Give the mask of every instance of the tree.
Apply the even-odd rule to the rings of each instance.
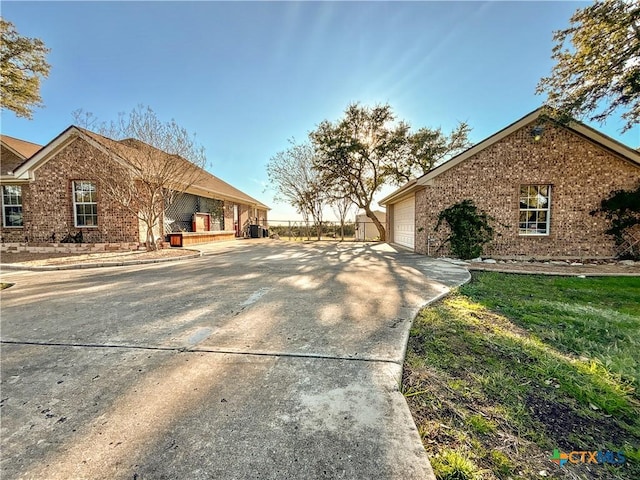
[[[341,240],[344,241],[345,231],[345,226],[346,220],[354,204],[350,197],[344,193],[336,192],[330,196],[329,202],[340,223],[340,230]]]
[[[146,246],[149,251],[157,249],[157,239],[153,228],[158,228],[163,218],[164,213],[186,190],[203,176],[206,163],[204,150],[188,132],[173,120],[166,122],[161,121],[150,107],[139,106],[127,114],[120,114],[117,121],[99,123],[92,114],[77,110],[72,114],[78,123],[93,127],[103,137],[102,141],[108,143],[112,151],[127,162],[108,169],[96,168],[95,173],[101,194],[106,196],[137,216],[146,229]],[[92,132],[86,132],[90,135],[96,135]]]
[[[323,185],[332,190],[338,184],[355,205],[361,208],[377,227],[381,241],[385,241],[386,235],[385,228],[375,215],[372,209],[375,194],[389,178],[390,165],[396,163],[406,144],[407,125],[403,123],[393,124],[395,117],[389,105],[383,105],[370,108],[355,103],[348,106],[342,119],[334,123],[325,120],[309,135],[318,153],[313,166],[319,171]]]
[[[395,162],[389,168],[389,176],[396,184],[402,184],[413,178],[426,174],[436,166],[471,146],[468,136],[471,129],[467,123],[461,121],[448,135],[443,133],[441,128],[433,129],[424,127],[419,129],[414,133],[407,131],[406,145],[403,154],[394,157]]]
[[[310,143],[297,144],[290,139],[290,147],[286,150],[279,152],[269,160],[267,171],[270,182],[276,189],[276,194],[274,200],[287,202],[295,207],[307,223],[310,217],[316,225],[318,238],[320,240],[322,224],[323,211],[327,201],[326,191],[321,184],[319,174],[314,168],[314,163],[316,152]]]
[[[610,227],[604,232],[614,237],[616,245],[619,247],[619,255],[624,258],[628,258],[637,260],[640,259],[640,237],[638,236],[640,233],[640,185],[634,190],[618,190],[611,192],[608,198],[602,200],[599,208],[591,212],[591,215],[597,215],[602,214],[610,223]]]
[[[549,77],[542,78],[537,87],[537,93],[548,93],[547,104],[567,116],[578,117],[589,116],[589,120],[602,122],[617,109],[623,109],[622,117],[626,122],[622,131],[630,129],[640,121],[640,3],[621,0],[608,0],[577,10],[571,18],[569,28],[555,32],[553,38],[556,43],[551,56],[556,62]]]
[[[34,107],[42,106],[42,100],[40,96],[40,81],[49,75],[50,66],[46,61],[46,54],[50,51],[40,39],[20,36],[12,23],[0,17],[0,87],[2,100],[1,105],[3,109],[11,110],[19,117],[32,118]]]

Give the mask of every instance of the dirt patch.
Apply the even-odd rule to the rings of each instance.
[[[172,249],[163,249],[150,252],[142,251],[116,252],[109,252],[85,254],[53,253],[9,252],[3,252],[0,257],[1,263],[14,264],[18,264],[28,266],[47,266],[81,264],[93,264],[109,262],[128,262],[144,260],[154,260],[179,257],[198,253],[194,250]]]
[[[538,395],[530,394],[526,399],[525,403],[533,418],[543,425],[548,436],[555,441],[556,445],[567,452],[572,450],[577,446],[568,438],[568,434],[578,435],[583,438],[592,438],[594,447],[606,441],[616,445],[622,445],[626,442],[635,442],[634,438],[628,438],[611,417],[601,415],[596,419],[585,417],[573,408],[561,402],[550,400]]]

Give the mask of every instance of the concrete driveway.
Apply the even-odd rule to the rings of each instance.
[[[53,272],[3,272],[3,281],[17,284],[2,292],[1,329],[1,478],[210,479],[363,478],[433,478],[432,472],[403,396],[398,390],[405,345],[411,321],[421,306],[469,278],[465,268],[394,250],[386,245],[296,244],[275,241],[267,243],[238,242],[214,255],[167,264]]]

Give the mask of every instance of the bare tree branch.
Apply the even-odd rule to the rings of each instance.
[[[204,168],[206,161],[204,150],[187,131],[174,121],[161,122],[151,108],[139,106],[128,114],[121,114],[116,122],[98,123],[94,116],[81,110],[74,112],[75,119],[89,121],[91,125],[97,125],[98,134],[82,128],[84,134],[96,141],[122,162],[112,169],[96,169],[95,173],[102,193],[125,208],[137,217],[146,229],[146,245],[149,250],[157,249],[157,237],[164,232],[158,231],[162,225],[164,211],[174,202],[176,198],[205,175]]]

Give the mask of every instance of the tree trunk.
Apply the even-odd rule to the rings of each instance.
[[[385,242],[386,240],[386,232],[385,228],[374,213],[369,208],[365,208],[365,212],[368,218],[372,220],[378,230],[380,239],[380,241]]]
[[[157,247],[153,231],[153,227],[151,224],[150,226],[148,222],[145,222],[147,227],[147,235],[146,247],[147,251],[152,251],[157,250]]]

